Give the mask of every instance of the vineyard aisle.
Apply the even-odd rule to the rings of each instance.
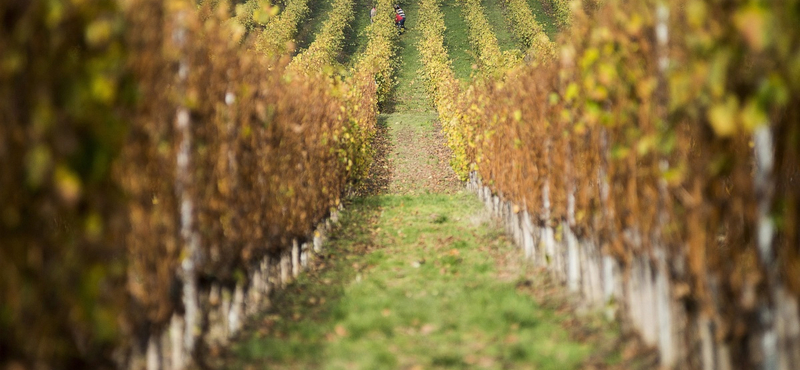
[[[408,30],[400,40],[401,69],[391,113],[381,115],[376,146],[379,157],[374,163],[366,195],[350,199],[324,252],[313,261],[313,267],[289,287],[271,296],[272,308],[249,323],[228,350],[212,351],[207,365],[217,369],[414,369],[447,368],[523,369],[642,368],[653,361],[639,358],[640,350],[634,342],[626,342],[593,314],[579,319],[543,274],[519,265],[513,257],[518,253],[473,195],[465,191],[447,163],[448,156],[432,110],[426,99],[422,81],[415,78],[421,65],[415,44],[419,36],[415,23],[418,10],[416,4],[406,4]],[[364,9],[358,10],[357,17],[368,16]]]

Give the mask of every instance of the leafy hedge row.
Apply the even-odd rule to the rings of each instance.
[[[300,22],[307,16],[310,10],[308,3],[309,0],[287,0],[286,4],[280,13],[274,17],[272,13],[278,8],[272,8],[267,4],[263,4],[258,7],[250,7],[254,9],[253,18],[258,22],[264,24],[264,29],[259,33],[256,43],[258,50],[269,55],[283,55],[288,52],[291,52],[294,48],[293,42]],[[245,12],[249,9],[246,8],[241,10]]]
[[[461,99],[460,121],[469,163],[479,170],[483,182],[540,218],[539,223],[555,228],[565,222],[581,237],[592,241],[626,270],[634,259],[654,260],[665,252],[674,297],[692,320],[681,341],[694,347],[706,320],[713,322],[714,341],[729,348],[748,348],[729,352],[730,363],[749,368],[777,361],[778,352],[798,349],[780,323],[797,322],[798,312],[787,299],[787,291],[795,302],[800,294],[800,258],[798,156],[800,128],[797,124],[800,84],[797,22],[796,1],[780,4],[768,2],[683,0],[669,3],[654,1],[591,1],[578,8],[556,62],[542,66],[527,66],[510,72],[503,82],[477,82]],[[773,334],[780,345],[752,345],[765,342]],[[696,362],[696,352],[689,352],[683,360]]]
[[[422,36],[417,45],[424,68],[421,71],[428,95],[437,111],[450,147],[455,150],[450,164],[455,168],[464,168],[467,164],[465,150],[467,146],[466,142],[458,141],[464,137],[456,132],[461,126],[457,125],[457,104],[459,92],[459,84],[452,70],[451,63],[447,50],[444,45],[444,38],[445,26],[443,14],[440,10],[440,0],[425,0],[420,3],[419,12],[419,25]]]
[[[572,24],[573,20],[571,4],[577,0],[542,0],[545,1],[549,1],[552,10],[560,28],[568,28]]]
[[[537,21],[527,1],[525,0],[505,0],[505,6],[507,15],[511,22],[514,35],[526,51],[526,54],[533,60],[547,61],[553,58],[555,54],[555,45],[544,32],[543,27]]]
[[[379,12],[374,22],[367,29],[368,42],[365,50],[358,58],[347,78],[353,86],[349,89],[348,106],[352,109],[348,112],[351,117],[349,135],[356,151],[352,156],[354,159],[350,176],[355,179],[361,179],[367,176],[373,153],[371,144],[376,132],[377,115],[381,104],[387,100],[393,85],[397,63],[395,59],[397,35],[390,15],[393,11],[390,0],[382,0],[376,5]]]
[[[354,74],[366,74],[370,76],[377,86],[376,98],[379,105],[383,105],[389,98],[396,81],[394,74],[398,63],[396,56],[398,35],[394,26],[394,12],[392,0],[378,0],[376,7],[378,14],[373,23],[368,26],[366,35],[369,39],[366,50],[358,59],[354,68]]]
[[[487,20],[479,0],[460,0],[463,16],[468,25],[469,31],[469,39],[477,56],[478,66],[482,74],[486,76],[498,76],[508,69],[519,63],[520,57],[515,52],[511,51],[501,52],[496,38]]]
[[[271,18],[277,15],[279,11],[278,6],[272,6],[268,0],[248,0],[235,5],[234,10],[235,17],[232,19],[234,20],[245,28],[245,32],[248,33],[258,30],[264,26],[264,24],[269,22]]]
[[[329,16],[316,36],[314,41],[307,49],[293,58],[289,66],[289,69],[301,74],[308,74],[317,72],[334,65],[336,62],[335,58],[341,49],[345,36],[345,29],[353,19],[354,11],[353,6],[355,1],[351,0],[334,0],[332,3],[332,9],[328,12]]]
[[[188,336],[197,337],[202,323],[188,316],[198,297],[187,295],[186,287],[201,289],[208,281],[228,285],[245,282],[255,261],[309,236],[314,226],[338,203],[345,184],[358,178],[352,165],[369,154],[366,143],[347,136],[356,124],[360,133],[374,126],[374,116],[362,115],[357,119],[345,113],[367,110],[374,104],[375,84],[318,76],[285,77],[281,63],[255,51],[252,42],[240,42],[245,28],[228,18],[231,10],[224,1],[217,8],[188,1],[135,0],[124,2],[93,0],[81,2],[41,1],[0,3],[0,49],[0,113],[4,123],[0,127],[0,222],[0,311],[0,367],[18,363],[26,367],[67,368],[111,368],[125,362],[130,350],[164,330],[173,314],[186,315]]]
[[[339,0],[334,3],[328,19],[322,29],[308,49],[294,58],[287,68],[292,73],[302,75],[320,74],[333,76],[347,86],[344,98],[349,108],[345,113],[348,121],[343,137],[349,142],[347,168],[354,182],[366,176],[372,158],[371,143],[375,133],[377,116],[380,103],[386,100],[393,85],[393,75],[396,68],[396,62],[394,57],[396,46],[396,35],[390,14],[393,10],[390,1],[384,1],[377,5],[380,13],[366,31],[369,40],[365,49],[351,70],[341,75],[334,72],[340,67],[335,59],[343,45],[345,29],[353,19],[353,0]]]

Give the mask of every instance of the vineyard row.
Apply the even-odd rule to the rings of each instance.
[[[423,32],[432,36],[419,44],[425,65],[426,82],[454,153],[452,164],[496,213],[506,219],[510,231],[532,261],[549,267],[564,283],[601,307],[614,307],[622,322],[640,332],[645,342],[660,349],[662,365],[678,368],[748,368],[787,369],[800,360],[800,324],[797,300],[800,295],[800,183],[800,127],[797,123],[799,89],[796,14],[784,10],[787,5],[762,2],[683,0],[674,2],[572,1],[564,32],[554,59],[500,71],[502,78],[477,80],[464,89],[451,82],[446,52],[436,36],[444,32],[436,2],[426,0],[421,8],[428,20]],[[465,15],[477,32],[486,32],[480,21],[466,1]],[[473,38],[479,57],[496,54]]]
[[[384,16],[368,28],[369,43],[353,71],[320,67],[324,73],[287,74],[285,54],[307,9],[307,2],[289,0],[279,15],[265,1],[240,5],[235,19],[229,3],[195,5],[193,1],[98,0],[81,2],[1,2],[0,56],[0,167],[0,331],[0,366],[17,363],[27,367],[68,368],[159,367],[178,369],[190,364],[198,353],[224,342],[241,325],[244,316],[262,307],[270,291],[280,287],[306,266],[320,246],[328,217],[335,216],[343,191],[365,175],[371,159],[371,144],[379,102],[385,101],[393,80],[395,32],[390,18],[391,2],[383,0],[377,5]],[[322,49],[334,51],[342,46],[321,36]]]

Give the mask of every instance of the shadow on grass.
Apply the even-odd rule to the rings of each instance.
[[[374,152],[368,176],[356,186],[355,195],[362,197],[383,194],[388,190],[393,174],[393,170],[388,158],[393,149],[392,143],[389,136],[388,119],[387,115],[379,115],[376,124],[376,133],[372,143],[371,148]]]
[[[354,19],[345,29],[345,37],[342,49],[336,59],[343,65],[348,66],[354,63],[357,56],[365,51],[368,41],[366,30],[367,26],[370,24],[369,15],[373,0],[355,0],[353,5],[354,13]]]
[[[534,289],[539,279],[529,277],[515,265],[498,257],[519,253],[469,193],[452,194],[389,195],[351,199],[323,254],[313,260],[312,269],[284,290],[271,296],[272,308],[250,322],[222,361],[216,361],[217,369],[409,369],[413,368],[448,369],[543,369],[558,370],[588,368],[619,369],[643,368],[627,361],[615,344],[617,335],[601,323],[591,326],[573,314],[563,305],[541,304],[527,288]],[[543,290],[543,298],[552,295]]]
[[[346,313],[340,306],[340,301],[345,292],[345,287],[351,283],[365,267],[354,261],[363,259],[363,255],[376,248],[373,244],[372,235],[369,231],[377,220],[382,205],[379,197],[353,198],[347,211],[342,214],[341,223],[332,233],[324,251],[313,259],[310,269],[295,281],[282,290],[274,291],[270,298],[271,308],[247,322],[240,335],[224,353],[206,362],[211,369],[243,369],[249,364],[269,364],[268,368],[285,369],[306,369],[318,367],[323,360],[324,349],[331,336],[336,334],[334,323],[341,320]]]
[[[308,1],[309,10],[308,14],[304,20],[300,22],[298,31],[295,38],[296,44],[294,55],[300,54],[308,48],[315,39],[317,34],[321,31],[323,25],[327,18],[327,15],[332,8],[332,1],[328,0],[324,0],[320,1]]]

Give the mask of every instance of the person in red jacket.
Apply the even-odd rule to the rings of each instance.
[[[406,19],[404,11],[398,6],[400,5],[394,5],[394,8],[396,12],[395,21],[395,22],[399,29],[401,33],[405,31],[405,21]]]

